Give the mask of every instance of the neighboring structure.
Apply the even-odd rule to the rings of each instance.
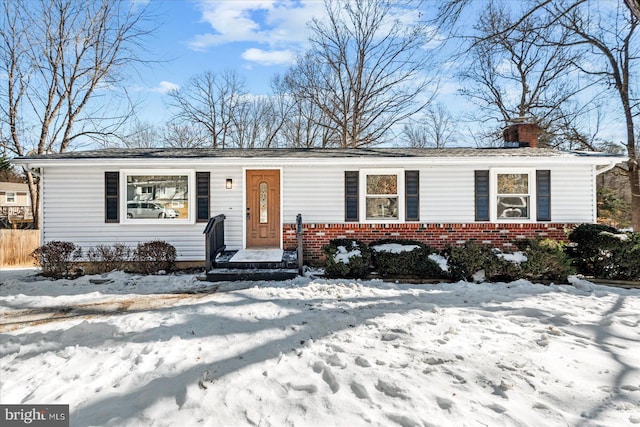
[[[0,225],[5,226],[11,226],[21,222],[33,222],[31,206],[31,201],[29,196],[28,185],[23,183],[4,182],[0,182]]]
[[[84,247],[119,242],[134,246],[139,242],[160,239],[175,245],[181,261],[203,261],[205,254],[202,232],[206,222],[214,215],[225,214],[225,242],[228,249],[257,248],[294,248],[296,244],[295,223],[297,214],[302,214],[305,260],[313,262],[320,260],[322,245],[337,237],[358,238],[366,242],[387,238],[416,239],[438,248],[475,239],[501,247],[509,247],[514,239],[540,237],[566,240],[566,230],[578,224],[596,222],[596,176],[623,161],[623,157],[598,153],[566,152],[536,147],[532,141],[521,141],[516,148],[478,149],[460,148],[444,149],[366,148],[356,149],[113,149],[20,157],[14,163],[40,170],[42,197],[42,241],[65,240]],[[135,203],[138,214],[130,210]]]

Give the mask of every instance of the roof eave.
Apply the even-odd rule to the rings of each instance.
[[[388,164],[413,165],[417,164],[436,165],[493,164],[497,163],[514,165],[549,164],[586,164],[599,166],[608,165],[613,165],[626,161],[628,157],[620,156],[588,155],[567,153],[566,155],[546,156],[464,156],[422,157],[335,157],[331,158],[323,157],[243,157],[239,156],[227,157],[143,158],[138,157],[82,158],[39,158],[19,157],[12,160],[13,164],[34,168],[53,166],[89,165],[94,166],[139,166],[143,161],[146,166],[154,167],[181,164],[187,165],[207,163],[208,164],[223,163],[227,165],[239,164],[243,165],[252,164],[260,165],[265,164],[294,164],[298,165],[323,163],[346,164],[370,163],[374,161],[378,164],[382,158]]]

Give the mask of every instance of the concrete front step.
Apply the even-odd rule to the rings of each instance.
[[[298,276],[298,272],[297,269],[293,269],[277,268],[273,269],[263,268],[214,268],[207,272],[206,277],[207,281],[213,282],[224,281],[253,281],[276,280],[286,280],[294,278]]]
[[[225,251],[217,256],[215,260],[215,268],[232,269],[267,269],[271,270],[276,269],[297,269],[297,253],[294,251],[283,251],[282,257],[280,261],[264,261],[259,259],[253,260],[234,261],[233,259],[238,251]]]

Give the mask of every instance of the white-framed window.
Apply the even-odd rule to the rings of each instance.
[[[17,196],[16,192],[12,192],[8,191],[5,195],[5,202],[8,204],[13,204],[17,203]]]
[[[535,170],[526,168],[501,168],[491,170],[491,185],[490,198],[491,220],[498,222],[527,222],[534,221],[536,209],[535,205],[536,201],[536,179]]]
[[[399,222],[404,221],[405,214],[404,211],[404,169],[364,169],[360,171],[360,204],[360,218],[365,222]]]
[[[195,205],[194,201],[195,179],[194,170],[150,169],[142,170],[121,170],[121,217],[123,223],[195,223]]]

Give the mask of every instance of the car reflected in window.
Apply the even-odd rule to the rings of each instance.
[[[177,218],[180,214],[175,210],[166,208],[159,204],[150,202],[127,202],[127,218],[132,219],[136,218],[139,219],[172,218]]]

